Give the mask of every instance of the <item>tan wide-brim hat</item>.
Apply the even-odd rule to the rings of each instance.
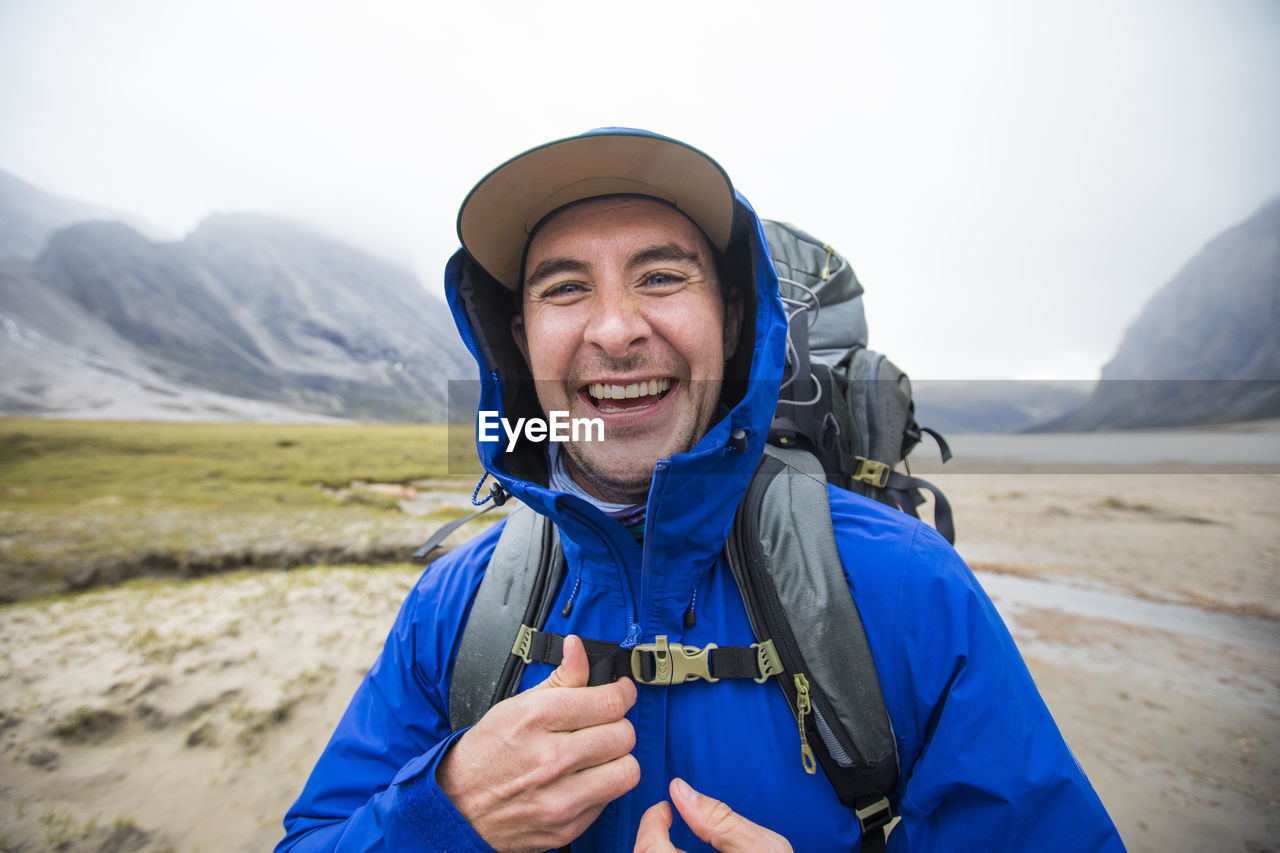
[[[721,252],[727,249],[733,225],[734,191],[726,172],[706,154],[677,140],[644,131],[621,128],[605,128],[531,149],[493,170],[470,191],[458,214],[458,234],[464,248],[487,272],[508,289],[517,290],[525,248],[535,227],[549,214],[566,205],[591,198],[615,195],[645,195],[670,203],[695,223]]]

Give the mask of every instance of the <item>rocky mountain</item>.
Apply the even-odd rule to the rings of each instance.
[[[181,242],[154,242],[120,221],[76,224],[54,232],[36,259],[0,261],[0,351],[7,369],[0,381],[0,410],[8,412],[59,412],[91,416],[281,418],[300,413],[355,419],[444,420],[446,379],[473,376],[475,366],[457,336],[445,306],[425,291],[414,276],[297,223],[253,215],[211,217]]]
[[[1178,426],[1280,417],[1280,199],[1275,199],[1248,219],[1214,239],[1153,297],[1127,331],[1115,356],[1105,365],[1095,392],[1079,410],[1038,427],[1044,431]]]
[[[45,191],[7,172],[0,171],[0,259],[34,259],[42,249],[49,236],[56,231],[69,225],[81,222],[106,220],[128,222],[141,231],[146,227],[131,217],[116,211],[66,198]]]

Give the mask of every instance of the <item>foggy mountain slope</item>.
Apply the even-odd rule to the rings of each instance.
[[[1280,416],[1280,200],[1276,198],[1248,219],[1214,239],[1153,297],[1129,327],[1114,357],[1104,366],[1098,388],[1081,409],[1038,428],[1075,430],[1169,426],[1236,421]]]
[[[447,309],[433,297],[426,298],[415,276],[293,222],[248,214],[211,216],[185,242],[185,247],[211,277],[219,296],[257,346],[276,367],[302,374],[315,371],[357,379],[372,372],[388,382],[400,375],[422,383],[445,373],[470,376],[475,364],[463,349]],[[457,346],[441,350],[434,343],[455,341]]]
[[[37,412],[51,409],[88,407],[105,400],[103,387],[122,382],[126,385],[144,385],[156,377],[135,347],[72,300],[48,285],[37,265],[20,261],[0,262],[0,356],[5,368],[0,383],[0,409],[10,413]]]
[[[325,416],[377,420],[444,420],[447,378],[472,377],[474,369],[441,302],[423,289],[414,276],[298,224],[256,215],[212,217],[182,242],[157,242],[118,221],[76,224],[54,233],[36,260],[0,262],[0,347],[7,368],[0,382],[0,408],[9,412],[111,411],[113,417],[127,416],[129,406],[140,406],[148,416],[194,417],[194,409],[278,420],[285,408]]]
[[[41,189],[9,173],[0,170],[0,259],[35,259],[52,233],[71,224],[90,221],[132,221],[131,217],[116,211],[59,196]]]
[[[36,264],[46,284],[102,322],[146,356],[157,372],[216,390],[245,396],[268,397],[281,392],[279,377],[273,375],[265,359],[214,293],[208,277],[188,256],[181,244],[152,242],[124,224],[96,222],[72,226],[53,235]]]
[[[109,327],[39,279],[39,272],[32,263],[0,263],[0,365],[0,412],[11,414],[43,414],[52,412],[71,417],[117,419],[290,421],[320,419],[280,405],[222,394],[171,380],[155,371],[144,355]]]

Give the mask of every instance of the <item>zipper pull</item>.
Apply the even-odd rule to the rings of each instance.
[[[801,750],[802,763],[806,772],[811,775],[816,774],[816,760],[814,754],[807,741],[805,722],[805,716],[811,713],[812,709],[809,691],[809,682],[804,674],[795,674],[794,679],[796,690],[796,704]]]
[[[834,249],[828,245],[824,245],[823,247],[826,252],[826,257],[823,269],[819,278],[823,281],[829,280],[830,274],[830,266],[834,253]]]

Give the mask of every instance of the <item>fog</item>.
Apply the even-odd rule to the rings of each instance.
[[[48,190],[132,213],[177,238],[213,211],[251,210],[302,219],[412,267],[435,293],[446,258],[456,248],[455,209],[470,186],[490,168],[526,147],[601,125],[639,126],[682,138],[716,157],[762,215],[792,221],[847,254],[865,285],[872,343],[918,378],[1094,378],[1145,301],[1210,239],[1280,192],[1280,6],[1271,0],[1172,0],[933,3],[521,3],[455,4],[205,0],[0,0],[0,167]]]

